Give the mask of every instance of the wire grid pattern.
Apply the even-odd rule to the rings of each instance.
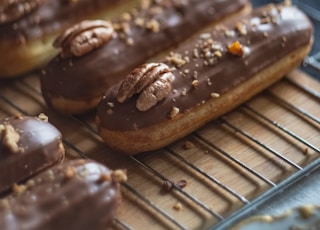
[[[164,175],[145,161],[143,156],[138,155],[129,157],[131,162],[137,167],[142,168],[160,181],[168,181],[173,187],[173,189],[186,199],[195,204],[195,207],[213,218],[215,223],[225,221],[229,215],[223,215],[192,194],[177,186],[173,180]],[[272,155],[276,160],[288,165],[293,169],[290,175],[303,170],[307,165],[301,165],[287,157],[283,153],[276,150],[271,146],[258,139],[253,135],[239,127],[228,119],[228,114],[214,122],[214,125],[223,126],[235,132],[239,136],[246,139],[246,141],[257,146]],[[182,164],[189,168],[196,173],[201,175],[209,181],[217,186],[226,193],[235,198],[241,204],[240,207],[245,206],[250,206],[252,201],[257,197],[249,199],[221,181],[216,177],[207,172],[201,167],[195,164],[185,157],[180,152],[169,146],[163,150],[165,151]],[[295,141],[304,146],[306,150],[320,153],[319,142],[315,144],[310,142],[289,129],[283,125],[269,118],[264,114],[254,108],[249,101],[241,106],[237,110],[245,113],[259,120],[265,125],[272,128]],[[245,171],[268,186],[268,188],[276,187],[278,183],[282,182],[287,176],[277,181],[271,179],[267,176],[243,162],[232,154],[217,146],[214,142],[198,132],[196,132],[191,135],[193,139],[203,144],[229,160],[238,167]],[[127,183],[122,183],[122,189],[139,199],[144,205],[158,214],[162,220],[164,218],[170,228],[187,229],[187,226],[177,220],[164,209],[145,196],[135,187]],[[263,91],[263,96],[267,97],[279,106],[287,109],[301,118],[306,124],[311,126],[317,130],[320,130],[320,120],[318,116],[314,116],[303,109],[292,104],[272,92],[272,90]],[[26,108],[16,104],[15,101],[0,93],[0,99],[9,106],[13,108],[21,114],[31,115]],[[298,88],[318,102],[320,101],[319,95],[310,89],[299,86],[288,78],[284,78],[285,83]],[[93,135],[98,136],[96,128],[84,118],[80,116],[72,116],[71,119],[84,126]],[[75,152],[81,157],[90,159],[90,155],[83,151],[70,141],[64,138],[64,144]],[[32,91],[40,96],[41,92],[26,80],[21,78],[20,83],[28,91]],[[115,220],[115,227],[122,229],[133,229],[130,225],[120,218]]]

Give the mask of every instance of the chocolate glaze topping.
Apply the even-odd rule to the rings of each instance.
[[[218,20],[227,15],[235,12],[241,9],[248,4],[248,0],[233,1],[235,0],[206,0],[172,1],[165,0],[161,1],[152,1],[151,5],[146,7],[141,7],[125,15],[120,19],[115,20],[113,24],[117,32],[114,39],[110,40],[107,44],[79,58],[62,59],[60,55],[50,62],[44,71],[44,75],[41,78],[42,92],[49,105],[51,96],[82,100],[90,100],[91,98],[104,95],[105,90],[120,82],[133,68],[142,63],[155,54],[179,42],[200,28],[213,21]]]
[[[0,166],[1,170],[0,177],[0,193],[12,187],[13,184],[21,182],[47,168],[62,161],[64,157],[64,150],[61,138],[61,133],[52,125],[47,121],[45,116],[39,117],[16,116],[0,120]]]
[[[71,230],[104,229],[109,224],[116,214],[120,199],[119,183],[113,179],[111,170],[104,166],[95,162],[87,160],[74,160],[53,167],[43,172],[37,176],[29,180],[24,185],[17,185],[14,192],[5,198],[0,200],[0,223],[1,229],[8,229],[12,230],[29,229],[40,230],[66,229]]]
[[[191,108],[201,104],[213,97],[218,97],[234,87],[246,81],[257,73],[296,49],[309,44],[312,38],[313,28],[307,17],[300,11],[292,6],[270,6],[254,10],[252,14],[240,20],[234,21],[225,26],[219,26],[212,30],[202,34],[193,40],[183,44],[171,53],[164,62],[173,68],[174,80],[172,84],[172,90],[166,98],[148,111],[141,112],[136,109],[136,96],[123,103],[116,102],[117,88],[108,92],[98,106],[98,114],[101,126],[110,130],[127,131],[148,127],[168,120],[173,108],[181,114]],[[233,54],[229,47],[238,41],[244,54]]]
[[[118,3],[122,0],[80,0],[76,1],[58,0],[44,0],[46,1],[37,8],[15,20],[7,23],[0,23],[0,42],[6,41],[10,42],[15,41],[19,44],[38,38],[44,35],[50,35],[56,33],[69,26],[101,10]]]

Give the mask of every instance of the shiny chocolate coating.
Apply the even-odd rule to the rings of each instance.
[[[41,78],[42,93],[48,105],[50,105],[50,98],[55,97],[88,101],[93,98],[103,96],[107,89],[119,83],[131,70],[159,52],[178,43],[209,23],[219,20],[248,6],[248,0],[242,0],[237,1],[231,0],[189,0],[184,4],[177,6],[173,4],[180,1],[154,1],[148,8],[139,8],[139,10],[131,15],[129,20],[114,19],[113,24],[126,24],[129,29],[125,33],[125,37],[122,31],[117,30],[116,37],[103,46],[79,58],[74,57],[69,59],[63,59],[59,55],[50,62],[44,70],[44,74]],[[140,26],[150,23],[150,27]]]
[[[71,230],[104,229],[112,220],[115,216],[120,199],[119,183],[112,179],[111,172],[108,168],[98,163],[88,160],[73,160],[53,167],[45,171],[23,184],[18,186],[15,192],[5,198],[0,200],[0,225],[3,230],[18,230],[25,229],[40,230],[66,229]]]
[[[0,193],[10,189],[14,184],[19,183],[40,172],[62,161],[64,157],[64,148],[62,142],[62,135],[57,129],[44,118],[24,116],[19,115],[0,120]]]
[[[17,44],[21,44],[43,36],[47,36],[59,32],[69,26],[98,12],[109,7],[111,8],[114,4],[118,4],[122,0],[80,0],[76,1],[58,0],[47,0],[36,9],[22,17],[12,22],[0,24],[0,42],[11,42],[15,41]]]
[[[216,27],[181,45],[172,51],[173,55],[180,58],[184,64],[180,67],[171,61],[172,55],[162,61],[174,69],[172,73],[176,76],[172,84],[172,91],[166,98],[148,111],[140,112],[136,107],[136,98],[132,98],[124,103],[117,102],[117,89],[109,90],[99,104],[97,111],[99,122],[99,128],[120,131],[129,131],[146,128],[170,119],[169,116],[173,108],[177,108],[180,114],[204,103],[213,97],[225,94],[231,89],[238,86],[278,60],[301,47],[307,46],[312,42],[313,27],[306,15],[294,6],[268,6],[254,10],[249,16]],[[237,41],[242,45],[243,56],[231,54],[228,47]]]

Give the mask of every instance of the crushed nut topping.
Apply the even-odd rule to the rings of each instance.
[[[199,84],[199,81],[197,80],[193,80],[192,85],[194,88],[197,88]]]
[[[221,94],[217,93],[214,92],[209,95],[213,98],[219,98],[221,96],[219,95]]]
[[[44,113],[40,113],[38,116],[38,120],[39,119],[42,121],[48,122],[48,118]]]
[[[1,0],[0,11],[0,24],[10,22],[18,19],[28,14],[37,8],[44,3],[44,0],[3,0],[2,2]]]
[[[74,167],[68,166],[70,167],[67,167],[63,173],[64,173],[64,178],[67,179],[72,179],[76,174],[76,169]]]
[[[95,20],[91,21],[89,20],[85,20],[71,27],[65,31],[54,41],[53,46],[57,48],[62,48],[61,55],[62,58],[67,58],[73,56],[80,56],[84,55],[101,46],[108,42],[113,36],[114,30],[111,23],[101,20]]]
[[[102,183],[105,182],[113,180],[112,179],[110,174],[104,174],[106,173],[102,174],[101,175],[98,179],[98,183]]]
[[[236,41],[234,42],[230,45],[228,47],[228,52],[236,56],[243,56],[244,54],[244,49],[242,45],[241,45],[239,41]]]
[[[14,185],[13,183],[12,189],[14,193],[19,194],[20,194],[27,190],[27,187],[24,185],[19,185],[15,183]]]
[[[238,32],[242,35],[246,35],[247,33],[247,28],[245,24],[243,23],[238,22],[236,25],[236,28]]]
[[[200,36],[200,38],[197,42],[193,50],[193,58],[199,59],[198,58],[204,59],[203,60],[203,64],[207,66],[211,65],[210,66],[215,64],[223,55],[224,48],[223,48],[222,44],[216,41],[215,42],[209,33],[208,36]]]
[[[187,63],[186,59],[183,58],[182,55],[181,55],[177,53],[170,52],[170,54],[166,57],[166,61],[169,63],[170,63],[174,65],[178,68],[180,68]]]
[[[175,117],[180,113],[180,109],[176,107],[173,107],[169,115],[170,118],[174,118]]]
[[[162,100],[168,95],[172,88],[172,83],[174,76],[170,70],[168,66],[162,63],[149,63],[140,66],[130,73],[122,83],[119,88],[117,98],[118,102],[122,103],[136,94],[140,94],[137,100],[136,105],[137,109],[141,111],[146,111],[155,106],[158,102]]]
[[[15,130],[13,126],[4,124],[6,125],[0,125],[0,140],[4,146],[5,146],[13,153],[17,153],[22,151],[22,148],[19,147],[18,144],[20,137],[19,133]]]
[[[160,30],[160,23],[154,19],[150,20],[148,23],[147,21],[146,28],[152,31],[153,32],[159,32]]]
[[[127,179],[127,174],[125,170],[117,169],[118,170],[114,170],[111,174],[112,181],[113,181],[117,183],[123,182],[127,181],[128,177]]]

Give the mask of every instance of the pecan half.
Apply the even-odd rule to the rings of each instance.
[[[162,100],[168,95],[172,88],[172,83],[174,76],[170,70],[168,66],[162,63],[149,63],[140,66],[127,76],[127,77],[121,84],[119,88],[117,98],[118,102],[122,103],[136,94],[140,94],[137,100],[136,105],[137,109],[141,111],[146,111],[155,106],[158,102]]]
[[[18,19],[29,13],[44,3],[44,0],[2,0],[0,6],[0,24],[5,23],[13,21]]]
[[[67,58],[72,56],[76,56],[78,57],[86,54],[97,48],[98,48],[106,43],[111,39],[112,39],[114,30],[111,23],[101,20],[85,20],[71,27],[65,31],[54,41],[53,46],[57,48],[62,48],[61,55],[62,58]]]

